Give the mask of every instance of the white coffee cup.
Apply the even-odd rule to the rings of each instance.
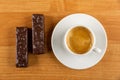
[[[101,53],[101,49],[97,47],[95,47],[96,39],[95,41],[95,36],[93,32],[90,28],[80,25],[78,25],[76,26],[74,27],[74,26],[68,29],[65,34],[64,37],[64,44],[65,48],[70,54],[77,55],[86,55],[92,51],[95,53]],[[88,29],[91,34],[93,38],[93,42],[91,47],[87,52],[80,54],[76,53],[69,49],[69,48],[66,42],[66,38],[68,34],[68,32],[74,28],[75,28],[76,27],[83,27],[87,29]]]

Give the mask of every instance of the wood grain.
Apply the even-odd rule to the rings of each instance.
[[[11,0],[13,1],[7,0],[0,0],[0,80],[52,80],[120,80],[120,29],[120,0]],[[61,64],[55,57],[51,49],[50,41],[51,37],[52,30],[53,30],[57,22],[67,15],[68,15],[74,13],[84,13],[89,14],[97,18],[104,26],[106,30],[108,38],[108,47],[105,55],[103,58],[98,64],[91,68],[84,70],[73,70],[66,67]],[[45,19],[46,47],[46,53],[41,55],[34,55],[30,54],[29,57],[29,67],[25,68],[16,68],[15,65],[15,57],[16,49],[15,44],[16,46],[16,41],[15,30],[17,26],[26,26],[31,27],[31,15],[34,13],[41,13],[45,15]]]

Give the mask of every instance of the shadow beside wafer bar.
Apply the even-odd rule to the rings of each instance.
[[[31,53],[33,52],[32,43],[32,29],[30,28],[28,28],[28,52]]]

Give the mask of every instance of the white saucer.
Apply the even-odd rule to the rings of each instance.
[[[53,32],[51,40],[51,43],[53,51],[57,59],[64,65],[70,68],[75,69],[84,69],[89,68],[93,66],[99,62],[101,60],[105,53],[107,46],[107,38],[106,33],[102,25],[98,20],[91,16],[86,14],[73,14],[71,15],[70,15],[62,19],[56,26]],[[91,50],[90,54],[80,56],[74,55],[69,53],[69,51],[67,51],[63,44],[64,44],[64,40],[63,38],[67,30],[72,27],[78,26],[78,25],[82,26],[87,27],[93,30],[95,38],[96,41],[95,46],[101,49],[101,52],[100,53],[96,53],[92,51]]]

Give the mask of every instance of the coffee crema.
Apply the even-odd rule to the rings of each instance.
[[[90,31],[86,28],[82,26],[78,26],[74,28],[69,31],[66,37],[66,42],[69,49],[73,52],[77,54],[83,54],[90,50],[92,46],[93,42],[93,37]]]

